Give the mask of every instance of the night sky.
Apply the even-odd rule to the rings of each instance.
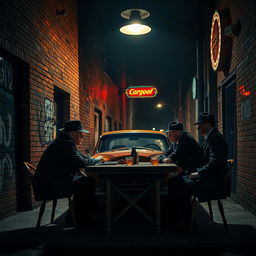
[[[195,47],[196,43],[195,39],[198,28],[197,23],[198,18],[197,1],[179,0],[163,0],[131,1],[111,0],[105,1],[101,0],[85,1],[79,0],[79,26],[80,46],[81,50],[89,35],[98,40],[104,52],[105,64],[105,69],[113,80],[116,83],[116,71],[117,67],[120,63],[124,63],[128,81],[128,85],[155,85],[159,92],[157,97],[149,99],[139,99],[133,100],[134,104],[134,128],[141,129],[151,129],[154,127],[157,129],[166,128],[169,121],[175,118],[175,112],[177,112],[177,92],[179,83],[186,87],[191,86],[192,78],[195,74],[196,70],[196,52]],[[138,36],[132,36],[121,34],[119,31],[120,26],[125,20],[119,15],[123,10],[135,8],[145,9],[150,12],[150,17],[145,20],[151,25],[152,31],[146,35]],[[160,111],[154,107],[158,102],[164,103],[164,107]]]

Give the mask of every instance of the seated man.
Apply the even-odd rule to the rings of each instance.
[[[38,184],[39,190],[39,197],[46,200],[46,199],[61,198],[74,194],[73,200],[78,224],[81,227],[87,225],[90,220],[95,202],[95,181],[93,178],[87,177],[84,172],[80,172],[80,168],[84,168],[88,165],[92,165],[102,160],[102,156],[94,159],[79,152],[76,146],[80,144],[82,138],[84,133],[89,133],[89,131],[83,129],[80,120],[72,120],[65,123],[61,133],[47,148],[42,155],[37,167],[35,174],[35,178]],[[78,172],[82,177],[78,179],[73,179]]]
[[[225,195],[224,188],[224,180],[227,170],[228,145],[225,139],[221,133],[215,128],[215,118],[213,114],[207,112],[203,112],[199,114],[198,121],[193,124],[198,125],[198,129],[201,135],[204,136],[204,141],[202,145],[199,153],[197,166],[196,170],[189,175],[185,180],[188,185],[192,191],[196,192],[199,200],[200,201],[214,200],[214,198],[219,198]]]
[[[172,175],[169,180],[168,187],[168,219],[171,220],[171,224],[175,224],[175,226],[182,226],[185,222],[189,222],[191,213],[190,193],[184,193],[183,186],[184,180],[183,182],[182,176],[190,173],[195,170],[196,166],[196,160],[200,147],[196,140],[188,133],[183,130],[183,124],[179,122],[170,122],[167,131],[165,131],[168,135],[172,143],[164,155],[160,155],[159,159],[161,163],[162,162],[173,162],[178,165],[176,172],[177,172],[176,176]]]

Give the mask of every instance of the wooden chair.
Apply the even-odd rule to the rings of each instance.
[[[232,170],[234,166],[235,160],[233,159],[229,159],[227,160],[228,164],[228,170],[224,180],[225,196],[228,197],[230,196],[231,190],[230,192],[231,186],[231,176]],[[192,194],[192,213],[190,225],[190,231],[194,230],[193,229],[193,225],[196,215],[198,202],[199,202],[197,197],[195,193],[193,196]],[[225,216],[223,205],[221,201],[222,198],[218,199],[216,199],[218,203],[218,207],[222,218],[225,231],[227,232],[228,230],[227,222]],[[209,213],[209,217],[212,222],[214,221],[213,219],[213,215],[211,201],[213,200],[208,200],[207,203],[208,203]]]
[[[32,185],[36,201],[42,201],[40,208],[37,222],[36,227],[37,230],[39,230],[41,221],[42,218],[45,210],[45,207],[47,200],[37,200],[36,194],[37,188],[37,183],[34,177],[36,169],[33,165],[27,162],[23,162],[23,163],[28,171],[32,179]],[[75,229],[77,228],[77,224],[75,216],[74,208],[73,203],[71,197],[67,197],[68,199],[69,208],[71,212],[72,217]],[[51,225],[54,221],[55,214],[55,210],[57,205],[57,199],[61,199],[59,198],[54,198],[53,197],[52,202],[51,223],[50,221]]]

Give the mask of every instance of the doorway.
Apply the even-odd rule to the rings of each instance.
[[[223,86],[224,101],[223,104],[224,107],[223,112],[223,125],[224,136],[228,144],[228,158],[232,158],[236,159],[236,108],[235,91],[236,85],[235,80],[235,76],[233,75]],[[231,189],[232,193],[236,194],[237,177],[236,168],[233,168],[232,178],[231,185]]]

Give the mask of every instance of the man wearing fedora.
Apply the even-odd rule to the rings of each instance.
[[[77,147],[80,143],[84,134],[90,132],[82,128],[82,123],[78,120],[71,120],[64,123],[64,128],[60,129],[61,133],[46,149],[40,159],[35,174],[35,178],[38,184],[40,197],[44,199],[44,200],[57,198],[62,198],[73,195],[73,201],[77,220],[77,224],[81,227],[87,225],[92,215],[95,202],[95,180],[91,177],[87,177],[85,173],[79,170],[80,168],[84,168],[88,165],[93,165],[98,162],[103,161],[101,156],[95,159],[83,154],[78,151]],[[78,173],[79,178],[73,179]]]
[[[199,115],[198,120],[193,124],[198,126],[199,133],[204,137],[204,141],[200,149],[197,166],[196,170],[189,175],[185,180],[192,190],[192,191],[196,192],[199,201],[203,201],[212,200],[219,198],[225,195],[223,184],[227,169],[228,145],[224,137],[215,127],[215,117],[212,113],[206,112],[201,112]]]
[[[196,166],[196,160],[200,147],[196,140],[187,132],[183,131],[183,123],[174,121],[168,123],[168,130],[165,131],[168,135],[172,143],[171,145],[165,153],[159,157],[160,162],[166,162],[164,163],[172,162],[178,165],[176,171],[176,175],[171,176],[168,183],[168,200],[167,204],[168,214],[168,219],[170,223],[175,228],[183,227],[190,217],[190,193],[184,193],[184,190],[182,189],[184,181],[182,180],[183,175],[189,174],[195,170]]]

